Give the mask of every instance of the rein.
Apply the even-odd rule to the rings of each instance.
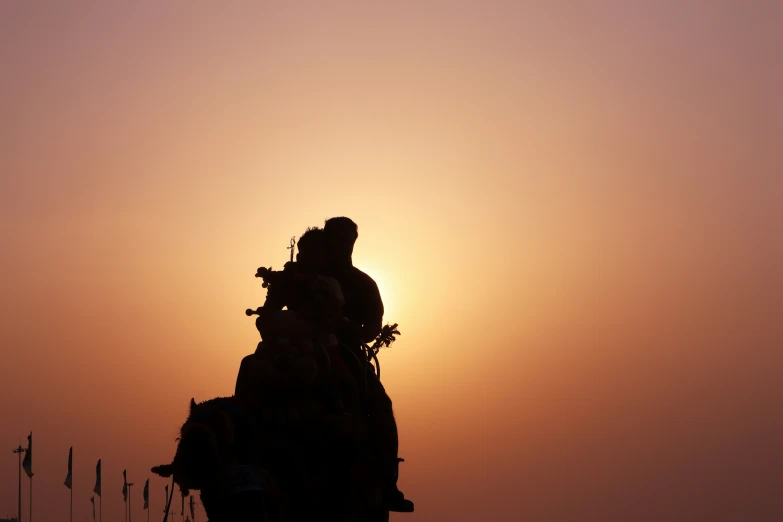
[[[367,351],[367,357],[368,361],[366,362],[374,361],[375,365],[375,372],[376,376],[380,381],[381,372],[379,360],[377,356],[377,352],[371,348],[365,343],[363,343],[362,348]]]

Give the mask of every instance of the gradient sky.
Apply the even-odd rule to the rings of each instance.
[[[762,1],[420,2],[3,2],[0,11],[0,446],[9,450],[0,467],[0,517],[16,511],[16,459],[10,451],[33,430],[36,520],[67,520],[68,490],[63,486],[69,446],[74,445],[74,520],[88,520],[95,461],[103,458],[106,520],[120,520],[123,468],[136,485],[133,511],[141,516],[141,487],[152,465],[169,462],[191,397],[201,400],[232,393],[240,358],[253,351],[259,336],[243,310],[262,304],[265,292],[253,276],[257,266],[282,266],[289,238],[333,215],[350,215],[361,227],[354,263],[375,277],[386,300],[386,321],[398,322],[403,335],[382,357],[384,382],[393,399],[401,433],[402,488],[417,504],[416,514],[392,516],[397,521],[771,521],[783,518],[783,145],[783,3]],[[152,478],[153,513],[161,513],[164,481]]]

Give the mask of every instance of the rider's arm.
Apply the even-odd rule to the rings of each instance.
[[[266,298],[263,307],[265,309],[276,311],[282,310],[285,305],[285,297],[283,294],[282,289],[277,287],[274,285],[270,285],[268,289]]]
[[[364,324],[362,326],[360,334],[364,342],[368,343],[372,343],[381,331],[384,312],[384,308],[381,296],[378,287],[374,280],[367,275],[365,286],[363,293],[366,301],[365,316]]]

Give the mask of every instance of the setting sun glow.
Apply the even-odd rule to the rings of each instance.
[[[32,430],[35,440],[36,521],[67,520],[69,497],[63,482],[69,446],[74,446],[74,520],[89,520],[96,460],[103,459],[105,517],[120,520],[122,469],[135,482],[133,511],[142,517],[140,488],[153,465],[169,461],[190,401],[232,395],[240,360],[256,348],[258,334],[244,310],[262,305],[266,293],[254,276],[257,266],[283,267],[289,239],[333,216],[349,216],[360,226],[353,263],[375,279],[385,302],[384,322],[399,323],[402,336],[381,354],[384,385],[392,398],[400,429],[401,488],[417,505],[415,514],[392,514],[392,521],[719,522],[782,520],[783,306],[783,177],[781,173],[783,10],[780,2],[467,2],[143,2],[4,2],[0,8],[0,347],[0,441],[7,453],[0,469],[0,515],[17,512],[17,460],[10,452]],[[164,479],[152,477],[152,518],[163,511]]]

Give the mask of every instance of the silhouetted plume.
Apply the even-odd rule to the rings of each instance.
[[[393,325],[385,324],[376,338],[372,346],[369,347],[372,353],[377,355],[381,348],[385,347],[389,347],[392,343],[396,341],[396,336],[401,335],[401,334],[397,329],[399,324],[395,323]]]

